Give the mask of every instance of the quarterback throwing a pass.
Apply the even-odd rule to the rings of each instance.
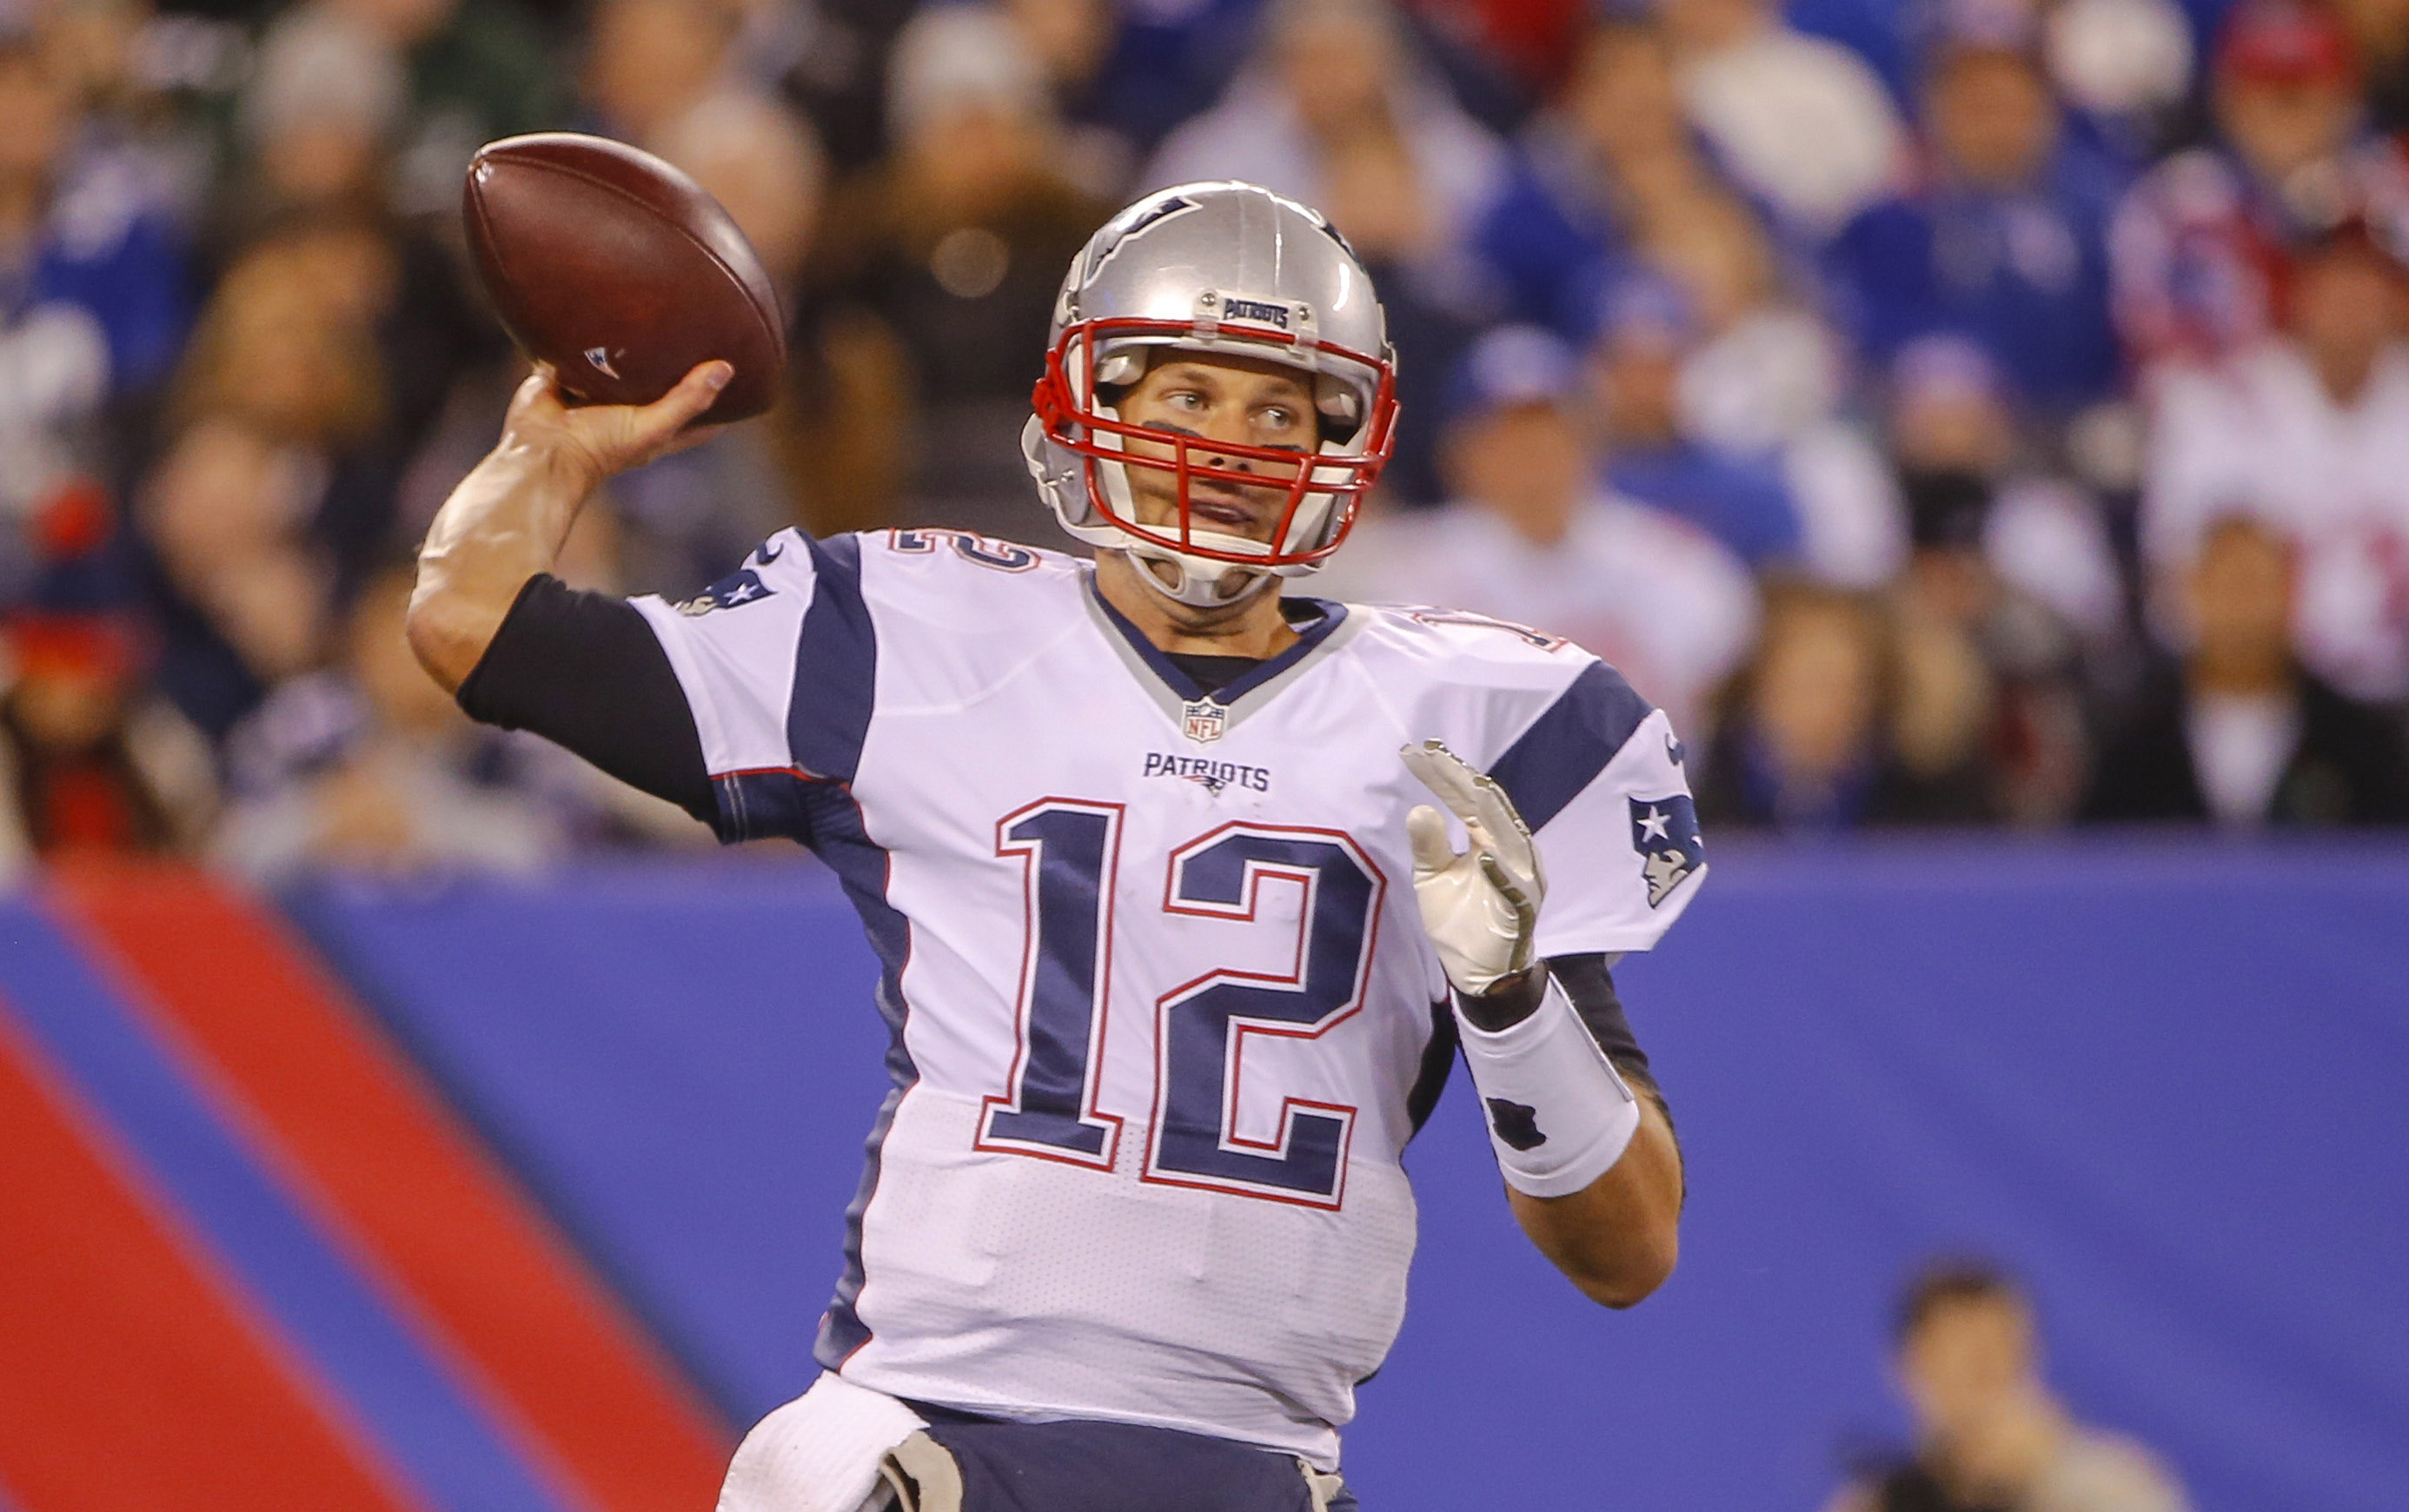
[[[685,604],[572,593],[547,572],[582,501],[607,475],[669,451],[729,373],[708,363],[650,407],[566,410],[545,372],[520,389],[498,448],[454,491],[426,542],[409,630],[421,657],[475,718],[541,732],[740,840],[779,834],[806,843],[840,875],[881,958],[891,1075],[815,1354],[829,1374],[748,1435],[720,1497],[725,1511],[1295,1512],[1354,1505],[1338,1476],[1339,1431],[1400,1327],[1417,1215],[1400,1158],[1463,1048],[1520,1225],[1584,1293],[1617,1307],[1647,1296],[1672,1269],[1683,1177],[1670,1126],[1610,984],[1614,958],[1655,943],[1705,869],[1676,736],[1616,672],[1577,646],[1475,615],[1334,604],[1279,591],[1337,550],[1388,454],[1395,413],[1384,319],[1362,264],[1320,214],[1253,186],[1217,182],[1159,192],[1115,217],[1076,258],[1062,290],[1024,450],[1040,492],[1090,562],[951,531],[902,529],[818,540],[786,530]]]

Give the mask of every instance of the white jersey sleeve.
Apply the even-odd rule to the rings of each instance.
[[[680,604],[652,595],[632,601],[654,628],[685,695],[719,805],[718,834],[728,842],[779,835],[808,840],[806,804],[780,799],[816,779],[852,782],[873,710],[876,643],[860,588],[860,538],[846,536],[821,542],[792,529],[779,532],[754,551],[740,569]]]
[[[1610,665],[1565,639],[1476,612],[1416,606],[1355,607],[1369,622],[1359,653],[1379,698],[1394,707],[1409,742],[1436,737],[1503,786],[1535,836],[1548,884],[1536,942],[1542,957],[1650,949],[1687,907],[1707,865],[1685,769],[1686,752],[1668,719]]]
[[[1557,655],[1580,655],[1582,664],[1553,699],[1526,720],[1487,770],[1510,795],[1537,841],[1548,886],[1536,943],[1542,957],[1651,948],[1687,906],[1706,868],[1701,835],[1684,769],[1686,753],[1665,713],[1648,704],[1613,668],[1567,647]]]

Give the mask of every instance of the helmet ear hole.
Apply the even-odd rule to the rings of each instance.
[[[1323,443],[1343,442],[1352,439],[1362,425],[1363,408],[1360,396],[1351,386],[1333,374],[1321,373],[1315,378],[1315,404],[1321,422],[1320,431]]]

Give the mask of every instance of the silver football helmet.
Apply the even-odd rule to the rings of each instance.
[[[1204,608],[1236,602],[1273,580],[1312,572],[1341,542],[1393,447],[1393,353],[1367,272],[1351,249],[1320,213],[1260,187],[1236,181],[1187,184],[1149,194],[1112,218],[1075,258],[1054,312],[1044,377],[1037,383],[1022,450],[1041,492],[1068,533],[1101,549],[1121,549],[1141,559],[1141,576],[1177,602]],[[1320,451],[1306,467],[1293,451],[1226,442],[1133,425],[1118,414],[1119,396],[1146,374],[1152,353],[1164,349],[1268,359],[1309,375],[1320,422]],[[1189,511],[1191,481],[1253,488],[1286,487],[1288,501],[1270,540],[1199,527]],[[1139,522],[1127,469],[1135,465],[1176,474],[1176,520],[1150,525]],[[1142,455],[1124,445],[1133,436],[1152,442]]]

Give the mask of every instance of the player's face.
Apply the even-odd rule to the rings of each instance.
[[[1310,454],[1319,444],[1318,422],[1309,388],[1301,375],[1278,364],[1253,358],[1174,353],[1158,362],[1120,401],[1122,418],[1147,429],[1253,447]],[[1262,476],[1268,486],[1257,487],[1190,477],[1188,493],[1191,526],[1268,543],[1275,540],[1298,468],[1215,452],[1208,446],[1189,449],[1190,463]],[[1168,468],[1132,466],[1126,469],[1139,525],[1175,532],[1178,527],[1179,474]],[[1176,448],[1131,437],[1124,444],[1131,456],[1174,460]]]

